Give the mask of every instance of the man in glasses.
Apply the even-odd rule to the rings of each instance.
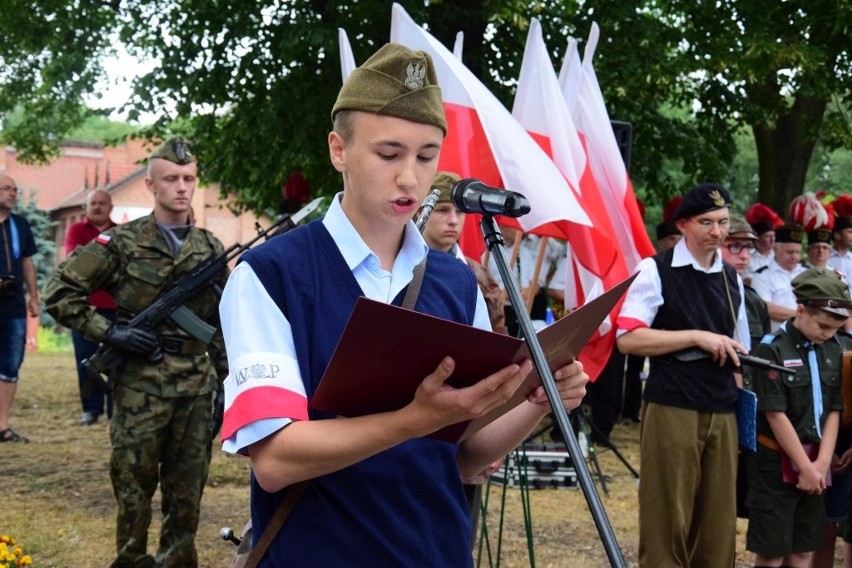
[[[672,218],[684,237],[675,247],[643,260],[638,266],[639,274],[630,287],[617,321],[618,347],[624,353],[650,357],[650,372],[645,386],[640,447],[642,479],[639,489],[639,565],[644,566],[729,566],[734,564],[736,541],[735,486],[738,438],[735,414],[738,396],[734,367],[739,366],[738,353],[748,352],[749,342],[741,280],[731,266],[723,263],[720,251],[728,232],[730,198],[728,192],[718,184],[704,183],[687,191]],[[707,358],[687,360],[680,354],[697,349],[708,352]]]
[[[723,260],[732,265],[741,277],[749,265],[751,257],[755,254],[758,237],[748,222],[741,215],[731,214],[728,234],[724,242],[722,253]],[[752,345],[756,345],[767,334],[771,332],[771,326],[766,303],[751,286],[744,285],[745,295],[746,312]]]
[[[731,213],[728,233],[722,248],[722,259],[732,266],[742,279],[752,261],[752,257],[757,254],[757,246],[760,238],[751,224],[741,215]],[[744,277],[745,304],[751,346],[756,345],[772,331],[767,305],[750,286]],[[742,451],[738,455],[737,478],[737,517],[748,518],[748,511],[746,503],[748,488],[747,469],[750,453]],[[744,386],[751,391],[751,378],[752,368],[746,366],[742,369]]]

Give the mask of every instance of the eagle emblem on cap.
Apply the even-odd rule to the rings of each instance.
[[[715,206],[720,207],[725,206],[725,200],[721,194],[718,190],[714,190],[709,193],[709,197],[712,201]]]
[[[422,88],[424,85],[424,79],[426,72],[426,66],[422,63],[409,63],[406,69],[406,77],[404,82],[405,86],[412,90]]]
[[[174,146],[175,154],[180,162],[185,162],[191,155],[191,154],[186,143],[181,141],[175,141]]]

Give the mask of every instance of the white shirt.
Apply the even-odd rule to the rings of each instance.
[[[840,272],[843,277],[850,283],[850,293],[852,293],[852,250],[848,250],[842,254],[833,248],[826,265]]]
[[[269,385],[291,392],[294,399],[300,396],[307,402],[300,369],[297,361],[291,326],[267,292],[248,263],[240,263],[231,274],[220,301],[220,316],[231,373],[225,382],[226,410],[241,390],[234,376],[234,370],[249,368],[253,365],[275,365],[279,372],[267,381]],[[402,247],[390,272],[381,268],[379,258],[369,248],[346,216],[339,202],[340,193],[331,204],[322,222],[332,237],[366,297],[389,304],[412,279],[414,267],[425,257],[428,247],[413,222],[406,224]],[[244,452],[247,447],[286,426],[293,420],[282,410],[282,416],[254,421],[242,427],[231,437],[223,441],[223,450],[232,453]],[[478,288],[473,326],[481,329],[492,330],[484,298]],[[251,385],[257,385],[259,381],[253,380]]]
[[[768,265],[774,258],[774,251],[772,248],[766,255],[755,249],[750,256],[748,265],[744,271],[742,277],[746,279],[752,279],[757,271],[761,268]]]
[[[786,270],[773,259],[764,270],[754,275],[752,279],[751,286],[765,302],[796,310],[797,303],[791,283],[792,279],[806,269],[798,263],[791,272]],[[771,320],[771,328],[773,332],[779,328],[782,321]]]
[[[641,260],[637,267],[638,275],[628,290],[617,323],[617,337],[639,327],[651,327],[660,307],[664,301],[662,294],[662,285],[656,262],[652,256]],[[689,250],[684,237],[675,246],[673,252],[672,267],[692,266],[695,270],[709,274],[722,272],[722,256],[720,250],[715,253],[713,264],[707,270],[697,262]],[[737,275],[737,285],[741,300],[737,312],[736,332],[738,336],[733,337],[742,344],[747,350],[751,349],[749,330],[745,307],[745,294],[742,279]],[[723,304],[719,309],[728,309]]]

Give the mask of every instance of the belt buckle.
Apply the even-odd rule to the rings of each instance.
[[[161,340],[161,348],[163,352],[171,354],[176,354],[180,353],[183,345],[183,340],[176,338],[167,337],[163,337]]]

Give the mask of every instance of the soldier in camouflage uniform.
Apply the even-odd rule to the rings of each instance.
[[[114,382],[114,413],[110,428],[111,445],[110,474],[118,506],[117,527],[117,557],[111,566],[157,566],[188,567],[198,565],[194,541],[198,524],[200,502],[211,459],[211,433],[207,430],[212,417],[214,396],[228,371],[219,324],[216,295],[210,288],[185,304],[195,315],[218,329],[210,344],[202,343],[168,319],[152,333],[127,326],[128,321],[167,289],[180,276],[189,272],[209,257],[224,250],[212,233],[189,224],[190,203],[196,186],[197,169],[194,158],[181,138],[172,138],[150,156],[146,185],[156,199],[152,214],[109,230],[78,250],[57,269],[45,292],[47,309],[61,324],[80,330],[88,340],[103,342],[128,354]],[[147,537],[151,516],[151,500],[159,480],[162,494],[163,523],[156,557],[147,554]],[[88,293],[101,288],[113,295],[117,304],[117,320],[114,326],[88,303]],[[160,363],[150,363],[148,356],[158,349],[164,356]],[[224,286],[228,276],[224,271],[216,284]]]

